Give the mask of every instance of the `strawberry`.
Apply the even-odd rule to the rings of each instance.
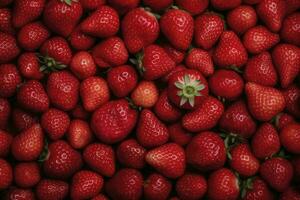
[[[22,108],[27,109],[33,112],[45,112],[49,107],[49,99],[45,90],[42,84],[38,81],[34,80],[30,80],[30,81],[25,82],[19,89],[17,93],[17,100],[19,104]]]
[[[0,11],[0,31],[8,34],[14,34],[15,32],[14,28],[12,24],[12,13],[11,9],[7,8],[1,8]]]
[[[79,96],[79,82],[76,77],[67,71],[61,71],[57,72],[51,73],[48,79],[47,84],[47,91],[50,101],[52,104],[60,109],[67,111],[72,109],[76,106]]]
[[[243,5],[239,6],[229,12],[226,17],[226,21],[232,30],[238,34],[242,34],[244,33],[250,28],[255,26],[257,22],[257,16],[254,8],[250,6],[246,5]]]
[[[137,121],[137,112],[129,107],[129,103],[124,99],[120,99],[118,100],[110,101],[106,103],[96,110],[93,114],[91,120],[91,127],[95,134],[98,139],[103,142],[110,144],[115,143],[124,139],[132,130],[134,128]]]
[[[248,57],[246,50],[241,41],[235,33],[231,31],[224,31],[220,37],[219,42],[213,54],[213,59],[216,65],[221,66],[219,67],[227,68],[231,66],[238,67],[236,68],[240,68],[245,64],[246,64]]]
[[[272,53],[273,62],[276,68],[280,78],[281,86],[284,88],[288,87],[293,81],[296,77],[297,75],[300,71],[300,49],[297,47],[293,45],[287,44],[278,44],[274,49]]]
[[[92,56],[89,52],[85,51],[79,51],[81,52],[77,52],[72,58],[70,65],[70,69],[78,78],[82,80],[95,75],[97,70],[97,68]]]
[[[280,29],[281,28],[283,19],[285,15],[286,9],[286,2],[282,0],[263,0],[257,5],[256,10],[256,11],[261,20],[265,23],[269,30],[270,30],[273,32],[278,32]]]
[[[146,149],[142,146],[134,139],[127,139],[129,140],[124,140],[118,147],[116,152],[118,160],[121,164],[127,167],[139,169],[142,169],[145,165],[145,163],[144,158],[146,153]]]
[[[129,0],[125,1],[121,0],[108,0],[108,2],[111,6],[117,10],[120,15],[123,15],[132,10],[138,6],[140,2],[140,0]]]
[[[95,46],[92,51],[92,55],[94,59],[96,64],[101,68],[105,68],[122,65],[126,63],[128,59],[128,53],[124,43],[122,39],[118,37],[111,37],[105,40]]]
[[[277,191],[281,192],[288,188],[289,185],[293,176],[293,168],[291,162],[283,158],[272,158],[268,160],[261,164],[260,170],[260,174],[263,179],[274,189]]]
[[[299,103],[300,95],[300,88],[293,84],[284,90],[283,93],[286,103],[286,110],[294,116],[296,117],[300,117],[300,107]]]
[[[244,72],[244,79],[248,82],[252,82],[265,86],[275,86],[275,83],[276,85],[278,79],[276,71],[274,65],[273,65],[271,56],[269,52],[263,52],[250,58],[247,63]]]
[[[225,164],[226,158],[226,150],[224,142],[220,136],[214,132],[210,132],[208,131],[206,132],[202,132],[194,137],[193,137],[191,141],[187,146],[185,152],[186,150],[186,155],[187,163],[202,171],[206,171],[215,170],[220,168]]]
[[[241,4],[241,0],[228,0],[230,1],[222,0],[211,0],[211,3],[214,8],[218,10],[228,10],[233,9],[237,7]]]
[[[39,17],[42,13],[45,6],[45,0],[16,0],[14,3],[13,12],[13,16],[12,20],[14,27],[19,28],[33,21]]]
[[[39,22],[34,22],[32,23],[26,24],[26,25],[22,27],[18,33],[18,37],[17,37],[19,45],[24,49],[28,51],[33,51],[37,49],[49,38],[50,34],[49,32],[43,24]]]
[[[246,103],[242,100],[240,100],[233,103],[226,109],[221,118],[219,122],[219,127],[227,132],[236,134],[243,137],[243,138],[247,138],[251,137],[254,133],[256,129],[256,124],[252,117],[251,116],[247,108]]]
[[[176,9],[170,9],[165,12],[162,16],[160,20],[160,27],[162,32],[171,44],[173,46],[177,49],[182,50],[187,50],[189,47],[192,41],[194,29],[194,24],[192,16],[188,13],[182,10]]]
[[[14,108],[13,112],[12,113],[13,124],[15,128],[19,131],[21,131],[25,130],[29,128],[39,120],[35,116],[28,112],[18,108]]]
[[[141,81],[133,91],[131,94],[131,98],[133,102],[136,106],[139,106],[145,108],[149,108],[153,107],[156,103],[157,102],[159,93],[157,88],[153,81]]]
[[[182,123],[183,127],[189,131],[193,132],[197,132],[211,129],[212,128],[217,124],[224,111],[224,107],[222,103],[220,101],[213,97],[209,96],[205,100],[197,109],[184,115],[182,119]]]
[[[171,124],[168,128],[170,140],[171,141],[181,146],[184,146],[188,144],[192,138],[191,134],[186,131],[182,126],[181,123],[174,123],[176,124]]]
[[[104,144],[99,143],[95,143],[89,145],[84,149],[83,156],[85,163],[91,168],[100,174],[104,176],[112,176],[115,172],[115,157],[113,149],[109,146]]]
[[[285,191],[281,194],[280,199],[281,200],[298,200],[300,199],[300,195],[299,188],[295,187],[291,187],[293,186],[290,187]]]
[[[19,161],[32,161],[37,159],[42,151],[44,146],[44,135],[41,126],[38,124],[34,124],[29,128],[24,131],[23,131],[16,136],[14,138],[11,147],[11,151],[15,159]]]
[[[185,56],[185,52],[180,50],[176,49],[168,43],[164,43],[163,45],[162,43],[162,46],[165,51],[173,61],[177,64],[179,64],[184,60]]]
[[[124,97],[128,95],[135,88],[137,84],[138,78],[137,74],[133,67],[129,65],[124,65],[116,67],[110,69],[107,74],[107,80],[109,87],[114,95],[118,97]]]
[[[80,27],[76,27],[70,35],[70,44],[74,49],[79,50],[87,50],[91,48],[94,44],[95,42],[95,38],[86,34],[83,33],[80,29]]]
[[[207,184],[206,180],[202,175],[194,174],[185,174],[177,180],[176,185],[176,191],[180,199],[185,200],[195,200],[200,199],[203,197],[207,190]]]
[[[13,171],[11,166],[10,163],[3,159],[0,159],[0,188],[1,190],[6,189],[10,186],[13,180]]]
[[[185,170],[186,165],[185,162],[185,154],[184,149],[180,146],[174,143],[168,143],[148,151],[145,157],[146,162],[155,169],[163,175],[169,178],[177,178],[183,175]]]
[[[62,140],[59,140],[54,142],[49,145],[48,154],[43,164],[44,173],[48,176],[52,178],[66,179],[70,177],[77,171],[81,168],[82,164],[82,160],[81,155],[78,151],[74,150],[68,143]]]
[[[171,191],[172,187],[170,181],[163,176],[159,174],[155,173],[153,173],[145,180],[144,184],[143,193],[144,191],[144,196],[146,200],[163,200],[167,199]]]
[[[238,180],[235,174],[230,170],[226,168],[222,168],[218,170],[211,173],[208,180],[208,198],[212,200],[231,199],[238,199],[239,193],[239,187]]]
[[[7,157],[5,156],[9,153],[11,144],[13,140],[13,136],[8,133],[4,131],[0,130],[0,157]]]
[[[159,25],[157,20],[153,14],[141,8],[135,8],[126,14],[122,21],[122,33],[124,40],[126,46],[129,52],[134,54],[151,44],[158,38],[159,34]]]
[[[222,70],[218,70],[210,77],[209,82],[210,91],[215,95],[219,97],[222,97],[229,100],[233,100],[236,99],[241,96],[242,93],[244,88],[244,84],[243,80],[239,74],[233,71],[229,70],[224,70],[220,69]]]
[[[8,100],[3,98],[0,98],[0,129],[5,130],[8,124],[8,121],[11,115],[11,106]],[[1,156],[1,152],[0,154]]]
[[[100,194],[96,196],[91,199],[92,200],[109,200],[108,197],[104,196],[106,195]]]
[[[26,163],[20,163],[15,166],[14,171],[14,180],[17,185],[23,188],[29,188],[34,186],[39,182],[41,178],[40,169],[38,164],[34,162],[30,162]]]
[[[118,171],[112,178],[107,181],[105,186],[105,190],[109,197],[113,200],[120,200],[118,199],[127,200],[138,200],[141,198],[143,190],[143,178],[141,173],[135,169],[123,168]]]
[[[2,64],[4,65],[0,65],[0,97],[10,97],[14,95],[18,86],[21,82],[21,78],[19,72],[16,67],[15,65],[11,64]]]
[[[94,10],[98,8],[106,3],[106,0],[81,0],[80,2],[83,8],[87,10]]]
[[[71,115],[72,113],[73,118],[78,119],[87,120],[89,117],[91,113],[87,112],[83,107],[81,104],[77,104],[74,109],[73,108]]]
[[[70,195],[72,199],[88,199],[93,197],[97,195],[101,190],[103,186],[103,182],[104,182],[102,177],[96,173],[88,170],[83,170],[78,172],[74,175],[72,179],[72,183],[70,189]]]
[[[185,63],[188,68],[194,69],[199,71],[206,77],[212,75],[214,72],[214,68],[212,59],[208,52],[204,50],[196,48],[191,49],[185,59]]]
[[[281,142],[283,147],[288,151],[292,153],[299,154],[300,152],[300,145],[299,147],[300,141],[300,124],[298,123],[293,123],[286,126],[281,130],[280,135],[280,140]]]
[[[208,7],[209,1],[207,0],[190,0],[192,1],[186,0],[175,0],[176,4],[181,8],[187,11],[192,15],[197,15],[203,12]]]
[[[214,13],[206,13],[204,14],[199,16],[195,19],[194,26],[195,32],[194,34],[195,44],[199,47],[206,49],[206,50],[211,48],[216,43],[223,32],[224,28],[224,23],[221,17],[218,15]]]
[[[77,119],[75,119],[71,121],[67,134],[67,138],[68,142],[73,148],[77,149],[81,149],[88,145],[92,140],[93,139],[93,135],[88,123],[85,121]]]
[[[267,121],[271,120],[274,116],[281,112],[285,107],[285,100],[283,94],[278,90],[274,88],[265,86],[259,85],[255,83],[248,82],[245,87],[245,90],[248,102],[248,107],[253,117],[260,121]]]
[[[68,193],[69,187],[68,183],[64,182],[64,181],[48,179],[42,179],[38,184],[36,187],[36,192],[35,192],[38,199],[49,200],[58,200],[65,199]]]
[[[174,0],[143,0],[143,3],[147,6],[151,8],[153,10],[157,12],[166,10],[166,9],[172,5],[173,1]]]
[[[6,63],[12,60],[18,56],[20,52],[20,50],[18,46],[15,38],[11,35],[6,33],[0,32],[0,64],[2,63]]]
[[[139,120],[137,126],[136,134],[138,142],[144,147],[147,148],[151,148],[163,145],[164,144],[168,141],[169,135],[167,127],[157,118],[153,112],[147,109],[143,109],[139,117]]]
[[[295,121],[295,119],[289,114],[285,113],[281,113],[277,115],[275,121],[275,125],[278,130],[282,130],[281,129],[289,124],[294,123]]]
[[[14,200],[25,199],[28,200],[35,200],[35,196],[32,190],[30,189],[22,189],[14,187],[12,188],[11,188],[7,194],[7,198],[5,199]]]
[[[245,195],[243,198],[243,200],[272,200],[274,199],[274,195],[271,192],[266,183],[262,179],[257,177],[258,178],[255,178],[251,184],[251,187],[249,188],[247,188]]]
[[[178,65],[173,68],[172,69],[172,70],[161,79],[162,81],[167,83],[172,75],[176,73],[176,72],[183,71],[187,69],[183,64],[179,64],[181,65]]]
[[[30,79],[34,79],[38,80],[42,79],[44,75],[40,70],[40,65],[38,56],[34,53],[28,52],[21,54],[18,59],[18,68],[21,75],[25,78]]]
[[[297,12],[288,16],[287,16],[283,22],[282,28],[280,34],[282,35],[280,35],[283,40],[287,42],[295,45],[300,46],[300,40],[298,36],[299,36],[300,31],[298,27],[299,27],[300,23],[299,24],[300,18],[300,13],[297,13]]]

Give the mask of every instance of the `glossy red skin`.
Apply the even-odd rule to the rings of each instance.
[[[0,159],[0,178],[1,176],[0,183],[0,188],[1,190],[6,189],[10,186],[13,180],[13,170],[10,164],[10,163],[3,159]]]
[[[14,171],[14,180],[19,187],[25,188],[29,188],[33,187],[39,182],[41,178],[40,169],[39,165],[35,162],[31,162],[27,163],[20,163],[15,166]]]
[[[139,4],[141,0],[125,0],[127,1],[119,0],[107,0],[109,4],[117,10],[120,15],[123,15],[137,7],[138,7]]]
[[[68,196],[69,187],[68,183],[65,182],[60,180],[46,179],[42,179],[38,184],[36,187],[36,191],[35,193],[38,198],[38,199],[49,200],[58,200],[66,198],[67,194]]]
[[[209,1],[207,0],[175,0],[176,4],[181,8],[185,10],[193,15],[197,15],[203,12],[208,7]]]
[[[183,128],[181,124],[182,123],[176,123],[169,126],[168,127],[170,141],[171,141],[181,146],[185,146],[186,145],[191,141],[192,137],[192,135],[184,129]]]
[[[0,11],[0,31],[6,33],[11,34],[15,34],[15,32],[14,28],[12,24],[12,13],[11,9],[7,8],[1,8]]]
[[[281,142],[283,147],[288,151],[295,154],[300,154],[300,145],[299,147],[300,141],[300,124],[298,123],[293,123],[286,126],[281,130],[280,135],[280,140]]]
[[[130,97],[134,105],[143,108],[152,108],[156,103],[158,99],[159,93],[158,89],[156,85],[153,81],[140,81],[137,86],[132,92]]]
[[[6,199],[19,200],[19,199],[22,200],[34,200],[36,199],[34,194],[32,190],[30,189],[23,189],[14,187],[12,188],[8,191],[8,192],[6,196]]]
[[[0,96],[4,98],[13,96],[16,91],[17,87],[21,82],[21,77],[15,65],[11,64],[2,64],[4,65],[0,65]]]
[[[12,135],[11,135],[7,132],[0,130],[0,157],[6,157],[10,150],[10,147],[13,139]]]
[[[185,52],[177,49],[172,46],[168,43],[164,44],[162,44],[162,48],[163,47],[165,51],[173,61],[177,64],[179,64],[184,60],[185,56]]]
[[[299,27],[300,25],[300,14],[296,12],[286,17],[284,21],[283,20],[283,25],[281,31],[281,38],[285,41],[292,44],[299,46],[300,46],[300,41],[299,37],[300,31]]]
[[[162,11],[166,9],[170,6],[172,5],[173,1],[174,0],[143,0],[143,3],[147,6],[149,6],[152,10],[157,11],[157,12]]]
[[[212,6],[218,10],[229,10],[235,8],[241,4],[241,0],[228,0],[230,1],[222,0],[211,0],[211,2]]]
[[[95,38],[86,34],[83,33],[80,29],[80,27],[76,27],[70,35],[70,44],[74,49],[79,50],[88,50],[93,46],[95,42]]]
[[[176,191],[180,199],[185,200],[195,200],[200,199],[203,197],[207,190],[207,184],[206,180],[202,175],[194,174],[185,174],[177,180],[176,185]]]
[[[277,115],[276,118],[275,125],[278,130],[280,130],[289,124],[296,122],[293,116],[289,114],[285,113],[281,113]]]
[[[106,0],[81,0],[80,2],[83,8],[87,10],[94,10],[98,8],[106,3]]]
[[[43,72],[40,71],[40,64],[37,55],[34,53],[28,52],[20,55],[18,59],[18,69],[20,73],[24,78],[31,79],[39,80],[43,78],[44,76]]]
[[[175,73],[179,71],[183,71],[186,70],[186,67],[182,64],[175,66],[170,72],[163,77],[162,78],[161,80],[164,82],[168,82],[171,76]]]
[[[296,117],[300,117],[300,107],[299,103],[300,95],[300,89],[296,85],[292,85],[283,91],[283,94],[285,98],[286,104],[286,110],[294,116]]]
[[[144,197],[148,200],[163,200],[167,199],[171,191],[172,187],[170,181],[163,176],[159,174],[155,173],[152,173],[145,181],[143,190],[144,194]]]
[[[93,135],[88,123],[85,121],[77,119],[75,119],[71,121],[67,134],[67,139],[69,144],[75,149],[81,149],[88,145],[92,140],[93,139]]]
[[[300,198],[300,194],[299,189],[296,185],[296,187],[292,187],[292,186],[290,187],[285,191],[281,194],[280,199],[281,200],[299,200]]]
[[[268,187],[265,181],[264,181],[260,178],[255,178],[252,183],[252,189],[247,189],[247,191],[244,198],[242,199],[247,200],[263,200],[261,199],[268,200],[273,200],[274,198],[274,196]]]
[[[35,123],[39,120],[32,114],[23,110],[18,108],[14,108],[12,114],[13,124],[15,128],[19,131],[21,131],[25,130],[29,128]]]
[[[0,45],[1,43],[0,50],[0,64],[4,63],[8,63],[9,62],[15,58],[19,55],[20,51],[19,47],[18,47],[16,39],[12,35],[0,32]]]
[[[78,51],[72,58],[72,59],[70,63],[70,69],[78,78],[82,80],[95,75],[97,71],[97,67],[94,61],[92,56],[89,52],[85,51]]]
[[[10,103],[7,99],[3,98],[0,98],[0,129],[5,130],[6,130],[6,128],[8,124],[7,125],[10,115],[11,117],[11,109],[12,111]],[[0,154],[1,156],[1,152]]]

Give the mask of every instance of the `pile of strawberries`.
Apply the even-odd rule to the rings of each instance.
[[[0,200],[86,200],[196,200],[200,199],[217,200],[300,200],[300,11],[300,0],[0,0]]]

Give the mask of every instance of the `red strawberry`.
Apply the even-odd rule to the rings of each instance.
[[[88,145],[92,140],[93,139],[93,135],[88,123],[86,121],[78,120],[80,119],[75,119],[71,121],[68,132],[67,133],[67,138],[68,142],[73,148],[77,149],[81,149]]]
[[[282,87],[285,88],[289,86],[297,76],[297,75],[300,71],[300,49],[297,47],[293,45],[287,44],[278,44],[274,49],[272,53],[272,55],[273,61],[279,75],[281,84]]]
[[[263,0],[257,5],[256,10],[256,11],[261,20],[265,23],[269,30],[270,30],[274,32],[278,32],[280,29],[281,28],[283,19],[285,15],[286,9],[286,2],[283,0]]]
[[[146,200],[163,200],[167,199],[171,191],[172,187],[172,186],[168,179],[161,175],[156,173],[153,173],[145,180],[144,184],[143,193],[144,191],[144,196]]]
[[[18,68],[21,74],[24,78],[30,79],[34,79],[38,80],[42,79],[44,75],[40,70],[40,65],[38,56],[34,53],[28,52],[20,55],[20,56],[18,59]]]
[[[195,200],[200,199],[203,197],[207,190],[207,184],[206,180],[202,175],[194,174],[185,174],[177,180],[176,185],[176,191],[180,199],[185,200]]]
[[[4,65],[0,65],[0,97],[10,97],[14,95],[18,86],[21,82],[21,78],[17,69],[15,65],[11,64],[2,64]]]
[[[108,3],[114,7],[118,12],[121,16],[122,15],[132,10],[137,7],[138,7],[138,6],[140,2],[140,0],[125,0],[127,1],[119,0],[108,0]]]
[[[14,3],[13,16],[12,20],[14,27],[19,28],[33,21],[39,17],[42,13],[45,5],[45,0],[16,0]]]
[[[72,199],[88,199],[93,197],[97,195],[101,190],[103,186],[103,179],[101,176],[94,172],[86,170],[83,170],[78,172],[74,175],[72,179],[72,183],[70,189],[70,195]]]
[[[202,15],[201,15],[195,19],[194,25],[195,31],[194,37],[195,39],[195,44],[199,47],[206,49],[210,49],[216,43],[223,32],[224,28],[224,23],[221,17],[218,15],[214,13],[206,13]]]
[[[0,33],[0,64],[2,63],[6,63],[12,60],[18,56],[20,52],[20,50],[17,44],[15,37],[12,36],[12,35],[1,32]]]
[[[116,67],[115,67],[109,70],[107,74],[107,81],[110,88],[115,96],[120,97],[124,97],[128,95],[135,88],[137,84],[138,78],[137,74],[133,67],[129,65],[124,65]]]
[[[7,8],[1,8],[0,11],[0,31],[8,34],[14,34],[15,32],[15,31],[12,24],[12,13],[11,9]]]
[[[234,31],[238,34],[242,34],[245,32],[250,28],[255,26],[257,22],[257,16],[254,8],[250,6],[246,5],[241,5],[232,10],[227,14],[226,21],[232,30]]]
[[[81,3],[83,8],[89,10],[94,10],[98,8],[106,3],[106,0],[81,0],[80,3]]]
[[[122,21],[122,34],[127,48],[130,53],[136,53],[151,44],[158,38],[159,34],[159,25],[157,20],[153,14],[141,8],[137,8],[132,10],[126,14]]]
[[[80,29],[80,27],[76,27],[72,33],[71,32],[70,39],[70,44],[74,49],[79,50],[87,50],[91,48],[94,44],[95,42],[95,38],[83,33]]]
[[[3,98],[0,98],[0,129],[5,130],[8,124],[8,121],[11,114],[11,106],[8,100]],[[1,152],[0,154],[1,156]]]
[[[286,110],[294,116],[296,117],[300,117],[300,106],[299,102],[300,96],[300,89],[294,84],[290,86],[283,91],[283,94],[285,98],[286,104]]]
[[[281,130],[280,135],[280,140],[282,144],[282,146],[290,152],[296,154],[300,154],[300,145],[299,147],[300,141],[300,124],[298,123],[293,123],[286,126]]]
[[[183,64],[181,64],[176,66],[169,72],[169,73],[165,75],[162,79],[163,82],[168,82],[171,76],[176,73],[180,71],[183,71],[187,69]]]
[[[13,136],[8,133],[4,131],[0,130],[0,157],[4,157],[9,153],[11,144],[13,140]]]
[[[178,144],[178,145],[183,146],[187,145],[190,141],[192,138],[191,134],[184,130],[181,124],[182,123],[176,123],[169,126],[168,127],[169,134],[170,140],[171,141]]]
[[[274,199],[274,195],[273,194],[270,190],[265,182],[260,178],[255,178],[251,184],[251,187],[247,189],[247,190],[244,197],[243,196],[243,200],[272,200]]]
[[[76,106],[79,96],[79,82],[76,77],[67,71],[61,71],[57,72],[51,73],[48,79],[47,84],[47,92],[50,100],[53,105],[63,110],[67,111],[72,109]]]
[[[133,91],[131,94],[131,98],[133,102],[136,106],[139,106],[145,108],[149,108],[153,107],[156,103],[158,99],[159,92],[154,82],[150,81],[140,81],[137,86]]]
[[[72,109],[72,114],[73,118],[78,119],[87,120],[89,117],[90,113],[85,110],[81,104],[77,104],[73,110]]]
[[[92,55],[97,65],[102,68],[106,68],[116,66],[122,65],[126,63],[128,59],[128,53],[124,43],[122,39],[118,37],[111,37],[105,40],[95,46],[92,51]]]
[[[194,29],[194,24],[192,16],[188,13],[182,10],[176,9],[170,9],[165,12],[162,16],[160,20],[160,26],[161,30],[164,35],[168,40],[176,49],[183,50],[187,50],[190,45],[192,41]]]
[[[298,200],[300,199],[300,195],[299,188],[295,187],[291,187],[293,186],[290,187],[285,191],[281,194],[280,199],[281,200]]]
[[[179,64],[184,60],[185,56],[185,52],[180,50],[175,49],[174,47],[167,43],[163,44],[162,45],[162,46],[165,51],[173,61],[177,64]]]
[[[142,146],[134,139],[127,139],[129,140],[124,140],[118,147],[116,152],[118,160],[121,164],[127,167],[129,167],[139,169],[143,168],[145,166],[145,162],[144,158],[146,153],[146,149]]]
[[[65,199],[68,193],[69,187],[68,183],[64,182],[64,181],[48,179],[44,179],[40,181],[36,187],[36,195],[38,199],[49,200],[58,200]]]
[[[241,0],[228,0],[230,1],[226,0],[211,0],[211,3],[214,8],[218,10],[229,10],[237,7],[241,4]]]
[[[234,173],[230,170],[226,168],[222,168],[218,170],[211,173],[208,180],[208,198],[212,200],[231,199],[238,199],[239,193],[239,187],[238,180]]]
[[[19,89],[17,93],[17,100],[19,104],[22,108],[27,109],[33,112],[45,112],[49,107],[49,99],[45,90],[42,84],[38,81],[34,80],[32,80],[25,82]]]
[[[59,140],[54,142],[49,145],[49,152],[47,157],[43,164],[44,173],[48,176],[54,178],[65,179],[70,177],[77,171],[81,168],[82,162],[81,154],[77,151],[72,148],[68,143],[62,140]]]
[[[17,185],[23,188],[28,188],[33,187],[39,182],[41,178],[40,169],[39,165],[35,162],[29,162],[27,163],[23,162],[25,163],[20,163],[15,166],[14,171],[14,180]]]
[[[13,171],[11,166],[10,163],[3,159],[0,159],[0,188],[1,190],[6,189],[10,186],[13,180]]]
[[[165,10],[172,5],[173,1],[174,0],[143,0],[143,3],[147,6],[151,8],[153,10],[157,12]]]
[[[14,108],[13,112],[12,113],[13,124],[15,128],[19,131],[21,131],[25,130],[29,128],[35,123],[38,121],[37,118],[30,113],[25,111],[18,108]]]
[[[207,0],[175,0],[176,4],[181,8],[187,11],[193,15],[197,15],[203,12],[208,7],[209,1]]]
[[[103,105],[94,112],[91,121],[91,126],[97,138],[101,141],[110,144],[115,143],[124,139],[132,130],[134,128],[137,121],[137,112],[129,107],[129,103],[124,99],[117,100],[111,101]]]
[[[226,68],[233,66],[239,68],[240,68],[245,64],[246,64],[248,57],[246,50],[243,45],[241,41],[235,33],[231,31],[224,31],[220,37],[219,43],[218,44],[213,54],[213,57],[215,64],[221,67]]]
[[[41,126],[38,124],[34,124],[28,129],[20,133],[16,136],[14,138],[11,147],[11,151],[15,159],[19,160],[20,161],[29,161],[36,160],[39,156],[43,149],[44,145],[44,135]]]
[[[189,131],[193,132],[197,132],[211,129],[212,128],[217,124],[224,111],[224,107],[222,103],[218,100],[217,99],[210,96],[205,99],[205,100],[197,109],[191,112],[184,115],[182,119],[182,123],[183,127]]]
[[[288,188],[289,185],[293,176],[293,169],[292,164],[288,160],[281,158],[272,158],[268,160],[261,164],[260,170],[260,174],[263,179],[274,189],[277,191],[281,192]]]
[[[299,46],[300,46],[300,41],[299,37],[300,31],[299,27],[300,25],[300,13],[295,12],[297,13],[292,14],[285,18],[284,22],[283,20],[283,25],[281,31],[281,38],[285,41],[292,44]]]
[[[248,82],[252,82],[265,86],[275,86],[275,83],[276,85],[278,79],[276,71],[274,66],[273,65],[271,56],[269,52],[263,52],[263,53],[256,55],[249,59],[246,65],[244,72],[244,79]]]
[[[6,196],[6,199],[13,200],[18,200],[20,199],[24,200],[22,199],[31,200],[35,200],[35,196],[32,190],[30,189],[22,189],[14,187],[10,189]]]
[[[70,65],[70,70],[80,79],[85,79],[89,77],[93,76],[96,74],[97,68],[92,56],[89,52],[85,51],[79,51],[81,52],[77,52],[72,58]]]
[[[177,178],[183,175],[185,170],[186,165],[185,160],[185,154],[184,149],[180,146],[174,143],[168,143],[153,149],[149,150],[146,155],[145,159],[147,163],[163,175],[169,178]]]
[[[89,145],[84,149],[83,156],[85,163],[94,170],[104,176],[112,176],[115,172],[115,156],[112,147],[104,144],[99,143],[95,143]]]
[[[274,88],[260,85],[254,83],[248,82],[245,87],[245,91],[247,96],[249,110],[253,116],[255,118],[260,121],[267,121],[271,120],[274,116],[281,112],[285,107],[285,100],[283,94],[278,90]]]
[[[289,114],[285,113],[281,113],[277,115],[275,121],[275,125],[278,130],[280,130],[289,124],[294,123],[295,121],[295,119]]]
[[[167,127],[155,116],[153,112],[147,109],[143,109],[139,117],[139,120],[137,126],[136,134],[138,142],[144,147],[149,148],[160,146],[164,144],[168,141],[169,135]]]
[[[288,0],[284,1],[286,2],[286,14],[288,14],[293,13],[293,12],[298,10],[300,7],[300,2],[297,0]]]

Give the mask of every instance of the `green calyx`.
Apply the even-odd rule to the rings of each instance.
[[[143,62],[142,62],[144,54],[142,53],[144,52],[140,52],[136,54],[135,53],[135,58],[132,58],[128,60],[133,64],[136,65],[137,68],[140,75],[142,76],[145,71],[145,68],[143,66]]]
[[[199,92],[205,88],[205,85],[200,82],[200,81],[193,78],[192,79],[190,75],[186,75],[181,79],[179,79],[176,83],[175,81],[175,85],[179,90],[177,94],[180,98],[181,96],[180,106],[184,105],[187,101],[190,105],[190,106],[194,107],[195,103],[195,97],[197,96],[201,96],[203,95]]]
[[[61,2],[65,3],[70,6],[71,6],[72,2],[78,2],[78,0],[61,0]]]
[[[49,73],[54,71],[58,71],[63,69],[67,67],[67,66],[61,63],[56,61],[52,58],[48,56],[46,56],[38,55],[39,61],[40,65],[41,63],[40,71],[45,73]]]

